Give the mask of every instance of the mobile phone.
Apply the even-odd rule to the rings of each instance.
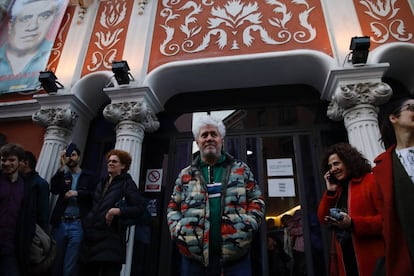
[[[73,143],[71,143],[67,146],[66,150],[66,154],[65,152],[66,157],[70,157],[72,153],[76,147],[77,146]]]
[[[330,174],[329,173],[328,179],[331,184],[337,184],[338,182],[338,180],[334,175]]]

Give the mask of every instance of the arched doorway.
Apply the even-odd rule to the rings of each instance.
[[[177,96],[166,104],[166,111],[158,115],[161,120],[161,128],[158,132],[145,137],[144,147],[147,154],[143,154],[143,163],[151,162],[155,152],[161,152],[165,156],[151,164],[152,167],[162,167],[165,172],[165,180],[163,184],[163,194],[160,219],[159,262],[163,264],[156,275],[179,275],[180,265],[180,256],[170,239],[165,219],[165,211],[174,182],[179,170],[190,163],[193,151],[193,139],[191,131],[192,112],[203,111],[233,110],[224,120],[227,128],[225,143],[226,150],[236,157],[248,163],[252,169],[262,190],[266,197],[267,208],[266,217],[278,217],[285,212],[298,207],[302,209],[305,246],[306,268],[308,275],[323,275],[328,254],[327,240],[321,227],[316,219],[316,209],[323,190],[322,178],[319,172],[319,158],[324,147],[340,141],[346,141],[346,132],[342,123],[332,122],[326,116],[326,103],[320,101],[318,93],[309,87],[299,86],[272,87],[225,91],[212,91],[202,92],[195,95],[185,94]],[[268,266],[266,244],[266,224],[263,223],[261,231],[258,235],[252,249],[255,275],[268,275]],[[293,171],[284,175],[269,173],[269,162],[287,162]],[[292,185],[293,195],[282,195],[273,189],[279,183]],[[160,151],[160,145],[166,147]],[[186,105],[187,101],[194,104]],[[254,93],[259,89],[261,93]]]

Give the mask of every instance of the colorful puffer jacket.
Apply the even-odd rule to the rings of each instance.
[[[221,212],[221,233],[222,239],[221,243],[222,259],[223,263],[237,259],[248,253],[254,233],[258,230],[264,214],[265,204],[261,191],[255,180],[250,168],[243,162],[235,159],[226,153],[226,159],[224,163],[224,168],[222,185]],[[171,237],[176,243],[182,255],[200,261],[207,267],[209,258],[209,238],[210,224],[209,220],[210,212],[206,182],[200,168],[200,158],[196,157],[190,166],[183,169],[176,180],[167,211],[167,219]]]

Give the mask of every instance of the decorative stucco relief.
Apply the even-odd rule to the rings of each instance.
[[[154,31],[154,36],[150,68],[160,62],[185,57],[192,58],[222,55],[235,55],[288,50],[305,48],[318,50],[332,56],[331,46],[328,38],[324,16],[320,2],[316,0],[304,0],[282,1],[271,0],[261,1],[243,1],[239,0],[213,1],[204,0],[198,1],[187,1],[173,0],[173,1],[159,1],[158,14]]]
[[[413,42],[414,25],[412,23],[414,20],[414,15],[407,0],[384,0],[380,1],[364,0],[354,0],[354,2],[364,35],[367,35],[371,37],[371,42],[379,44],[396,41],[401,42]],[[371,49],[375,47],[375,44]]]
[[[130,17],[133,3],[135,1],[119,0],[114,0],[112,1],[100,1],[99,7],[91,38],[83,67],[82,76],[93,72],[105,70],[111,70],[113,60],[120,60],[122,57]]]
[[[58,33],[55,40],[50,56],[47,67],[47,70],[55,72],[58,65],[67,36],[67,35],[69,31],[70,24],[73,19],[75,10],[75,6],[69,6],[66,10],[61,22]]]

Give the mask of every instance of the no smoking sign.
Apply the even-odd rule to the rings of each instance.
[[[148,169],[147,171],[145,185],[145,192],[157,192],[161,191],[162,175],[163,169]]]

